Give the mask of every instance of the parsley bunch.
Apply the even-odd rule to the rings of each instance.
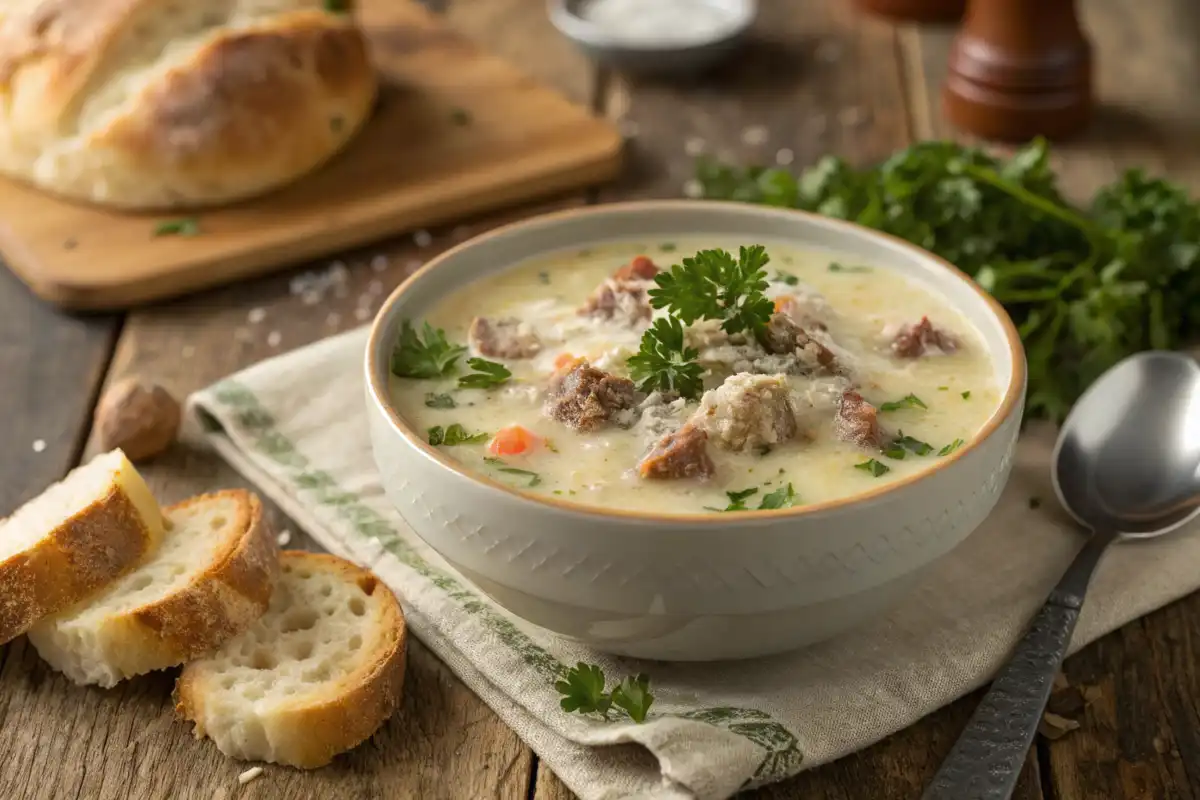
[[[404,320],[391,358],[391,371],[398,377],[429,379],[441,377],[451,372],[461,357],[468,350],[464,346],[450,344],[442,329],[436,329],[426,321],[419,333],[408,320]]]
[[[885,231],[938,254],[968,273],[1004,305],[1018,326],[1028,355],[1030,415],[1060,420],[1090,383],[1119,360],[1140,350],[1179,348],[1200,335],[1200,205],[1182,187],[1134,169],[1100,190],[1087,207],[1074,207],[1061,196],[1045,142],[1037,140],[1005,159],[951,142],[922,142],[900,151],[880,165],[858,170],[838,158],[827,157],[797,176],[780,169],[741,169],[711,161],[700,161],[697,173],[706,197],[804,209]]]

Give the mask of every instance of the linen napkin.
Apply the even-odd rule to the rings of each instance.
[[[993,515],[963,544],[940,562],[890,615],[851,633],[793,654],[751,661],[706,664],[641,664],[596,653],[515,619],[493,604],[414,535],[384,497],[370,453],[361,372],[367,332],[362,328],[256,365],[189,398],[189,428],[261,489],[324,547],[373,569],[400,596],[410,629],[517,732],[559,777],[584,800],[725,798],[744,788],[777,781],[868,746],[983,684],[996,670],[1083,540],[1054,499],[1047,476],[1053,431],[1034,428],[1023,437],[1010,483]],[[1116,545],[1102,561],[1072,643],[1072,649],[1200,587],[1200,525],[1158,540]],[[649,673],[656,701],[645,724],[564,713],[553,683],[578,660],[602,665],[610,681],[640,670]]]

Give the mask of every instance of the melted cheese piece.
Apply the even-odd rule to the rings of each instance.
[[[738,242],[681,239],[677,242],[616,244],[532,260],[475,282],[442,299],[425,319],[462,344],[474,316],[517,317],[535,327],[543,349],[533,359],[504,361],[514,378],[493,391],[457,389],[455,376],[440,380],[392,379],[392,396],[399,413],[418,431],[459,422],[469,433],[494,432],[516,423],[548,439],[550,447],[503,459],[508,466],[536,473],[541,479],[532,487],[528,475],[502,472],[487,460],[486,444],[443,446],[441,451],[470,468],[524,490],[590,506],[664,513],[694,513],[728,507],[728,493],[756,489],[743,503],[754,510],[766,494],[792,485],[797,505],[849,497],[932,467],[940,449],[958,440],[971,441],[1001,401],[994,368],[978,335],[965,318],[936,295],[879,265],[866,265],[823,251],[804,251],[779,243],[764,242],[771,257],[769,298],[796,294],[827,307],[829,332],[842,358],[852,364],[863,395],[877,405],[915,394],[927,407],[881,412],[878,419],[890,434],[902,433],[933,446],[933,452],[922,457],[910,452],[901,460],[866,451],[834,437],[832,417],[845,382],[836,378],[788,377],[805,437],[763,452],[730,452],[709,441],[708,450],[717,470],[710,480],[647,480],[637,477],[635,466],[661,431],[677,425],[697,408],[696,400],[658,408],[630,428],[611,424],[593,433],[578,433],[542,414],[546,384],[559,355],[583,356],[603,370],[626,376],[625,359],[636,351],[645,328],[583,318],[576,312],[596,286],[636,255],[649,255],[661,269],[678,261],[678,254],[718,247],[737,253]],[[925,316],[964,345],[954,354],[911,359],[893,358],[887,345],[896,330]],[[426,404],[431,395],[449,393],[456,407],[436,408]],[[882,476],[857,466],[871,457],[889,469]],[[831,261],[851,266],[834,271]]]

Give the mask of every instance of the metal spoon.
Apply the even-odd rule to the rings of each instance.
[[[1084,393],[1063,424],[1053,456],[1052,476],[1055,492],[1068,513],[1093,532],[996,678],[923,796],[923,800],[1007,800],[1011,796],[1075,626],[1091,576],[1106,547],[1118,538],[1150,538],[1173,530],[1200,514],[1200,367],[1192,358],[1172,352],[1148,352],[1129,357],[1109,370]]]

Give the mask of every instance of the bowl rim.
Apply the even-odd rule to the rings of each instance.
[[[943,258],[895,236],[843,220],[796,209],[759,206],[733,201],[706,201],[673,199],[612,202],[545,213],[493,228],[435,256],[398,285],[385,300],[371,323],[365,355],[366,385],[369,399],[383,413],[392,429],[424,455],[463,479],[503,493],[518,501],[563,512],[620,520],[709,526],[728,525],[733,522],[766,521],[801,518],[866,503],[907,489],[951,467],[992,437],[1018,408],[1026,390],[1027,368],[1024,350],[1017,328],[1001,304],[961,270]],[[406,291],[424,276],[468,249],[487,245],[493,239],[519,232],[524,228],[621,211],[685,210],[699,206],[715,211],[805,218],[815,224],[839,228],[856,235],[878,238],[932,262],[979,294],[1003,328],[1012,366],[1006,392],[975,438],[926,469],[871,490],[844,497],[782,509],[733,511],[721,513],[673,513],[604,508],[563,499],[523,492],[505,483],[473,471],[433,447],[402,418],[390,400],[387,383],[391,368],[378,357],[384,352],[382,337],[393,317],[396,304]]]
[[[547,14],[553,26],[563,35],[577,43],[610,53],[662,54],[667,55],[702,50],[737,39],[745,34],[758,17],[758,0],[711,0],[717,5],[725,7],[736,16],[735,25],[726,33],[706,40],[677,45],[664,40],[624,40],[619,37],[609,35],[576,13],[572,6],[576,4],[577,0],[546,0]]]

